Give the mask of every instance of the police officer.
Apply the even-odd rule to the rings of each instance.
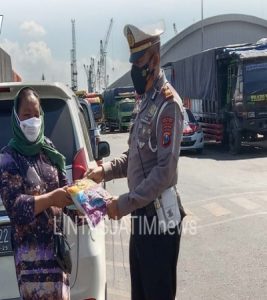
[[[108,206],[108,214],[110,218],[117,219],[130,213],[132,217],[132,231],[130,241],[130,264],[132,296],[132,300],[174,300],[176,293],[176,271],[180,241],[180,228],[176,226],[164,233],[159,230],[158,219],[154,204],[154,200],[160,196],[165,190],[177,184],[177,169],[183,126],[183,109],[181,99],[167,80],[164,73],[160,68],[160,36],[162,31],[155,27],[153,32],[146,32],[132,25],[125,25],[124,32],[131,51],[130,60],[132,64],[131,75],[134,87],[142,100],[129,136],[129,149],[118,158],[106,163],[88,172],[88,177],[98,182],[104,179],[106,181],[127,176],[128,180],[129,192],[114,198]],[[181,214],[179,222],[185,215],[177,192],[177,199]]]

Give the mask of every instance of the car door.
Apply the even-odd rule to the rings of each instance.
[[[19,293],[17,281],[16,274],[14,259],[12,250],[10,221],[8,217],[0,196],[0,267],[0,299],[19,299]],[[12,136],[12,132],[10,118],[11,113],[13,105],[13,100],[0,100],[0,150],[6,145]]]

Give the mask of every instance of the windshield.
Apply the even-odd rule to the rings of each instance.
[[[189,109],[185,109],[184,116],[184,121],[187,123],[195,123],[196,121],[195,117],[194,116],[190,110]]]
[[[267,101],[267,62],[264,62],[260,63],[248,64],[244,66],[244,92],[245,96],[247,96],[248,101],[254,102],[259,101]]]
[[[122,103],[120,104],[120,108],[121,112],[132,112],[134,108],[134,102],[129,102],[131,103],[127,102],[129,103]]]

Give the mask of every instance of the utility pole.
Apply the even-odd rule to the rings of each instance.
[[[204,13],[203,4],[203,0],[201,0],[201,51],[205,50],[204,49],[204,26],[203,21]]]
[[[78,90],[77,75],[78,74],[77,71],[76,52],[76,43],[75,26],[75,20],[73,19],[71,20],[72,26],[72,41],[71,58],[71,87],[73,91],[77,91]]]

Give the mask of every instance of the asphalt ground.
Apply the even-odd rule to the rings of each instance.
[[[232,156],[224,149],[218,145],[207,145],[203,154],[199,155],[190,152],[182,153],[179,160],[179,179],[178,186],[184,206],[188,215],[184,220],[180,253],[177,271],[177,299],[185,300],[190,299],[202,300],[227,299],[267,299],[267,237],[266,233],[267,223],[267,145],[244,146],[240,155]],[[110,231],[106,238],[108,300],[121,300],[130,299],[130,283],[128,249],[130,230],[130,218],[125,216],[120,223],[107,221]],[[102,139],[108,141],[111,147],[111,158],[117,156],[127,149],[127,133],[103,134]],[[107,188],[114,196],[128,191],[126,178],[107,182]]]

